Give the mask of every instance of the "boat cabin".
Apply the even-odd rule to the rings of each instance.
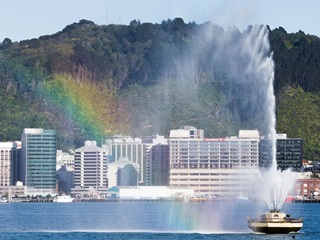
[[[286,217],[288,217],[285,213],[279,212],[269,212],[264,214],[260,217],[264,220],[268,222],[275,222],[284,221]]]

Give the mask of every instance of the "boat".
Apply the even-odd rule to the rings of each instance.
[[[288,195],[285,200],[285,203],[292,203],[294,199],[294,197],[289,195]]]
[[[7,198],[3,197],[0,198],[0,203],[7,203],[8,202]]]
[[[277,234],[286,234],[292,232],[298,232],[303,226],[303,222],[302,218],[291,218],[290,216],[283,212],[281,212],[277,210],[273,210],[269,212],[261,215],[260,217],[256,218],[249,218],[247,219],[248,223],[248,227],[253,231],[258,233]]]
[[[66,203],[73,202],[74,198],[70,197],[72,196],[66,195],[60,195],[62,196],[57,196],[53,201],[53,202],[62,203]]]
[[[240,193],[237,197],[236,195],[236,199],[235,197],[236,201],[241,201],[239,202],[244,201],[248,201],[249,199],[247,195],[247,194]]]

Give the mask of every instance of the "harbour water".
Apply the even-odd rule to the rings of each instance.
[[[293,239],[293,235],[296,240],[303,239],[320,239],[320,230],[319,226],[320,220],[320,204],[292,203],[284,205],[283,211],[292,214],[292,217],[302,217],[305,224],[299,233],[283,235],[254,234],[247,226],[246,217],[250,216],[254,217],[267,210],[265,204],[261,205],[247,201],[241,202],[198,202],[194,203],[184,202],[108,202],[94,203],[86,202],[64,203],[6,203],[0,204],[0,216],[1,220],[0,231],[0,239],[185,239],[259,239]]]

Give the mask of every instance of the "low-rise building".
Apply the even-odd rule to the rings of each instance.
[[[108,197],[117,199],[126,200],[187,200],[194,196],[194,189],[187,187],[178,187],[156,186],[117,186],[109,189],[109,193]]]
[[[312,198],[319,195],[320,185],[320,178],[313,178],[311,172],[307,173],[305,173],[299,174],[299,176],[296,183],[294,191],[294,195],[300,198]]]

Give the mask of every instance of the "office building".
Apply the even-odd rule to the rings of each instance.
[[[278,169],[283,170],[290,168],[296,172],[301,172],[302,168],[302,139],[298,138],[287,138],[287,134],[276,134],[276,157],[277,165]],[[270,167],[272,161],[271,150],[271,143],[270,139],[266,138],[262,138],[260,142],[260,159],[259,166],[262,168],[266,168]]]
[[[27,188],[27,194],[31,196],[41,195],[45,196],[49,194],[52,195],[56,194],[56,130],[46,130],[38,128],[36,129],[27,128],[23,130],[22,139],[22,145],[21,152],[22,150],[21,173],[21,178],[24,184]]]
[[[108,159],[109,163],[119,161],[120,158],[125,158],[134,163],[139,164],[140,168],[140,172],[138,178],[139,184],[144,185],[145,183],[146,170],[145,167],[145,146],[140,138],[133,138],[129,136],[117,135],[110,139],[104,139],[102,146],[108,153]]]
[[[259,156],[259,132],[256,130],[240,130],[238,137],[218,138],[219,139],[204,138],[204,132],[188,125],[177,130],[171,130],[169,138],[170,158],[170,186],[177,187],[188,187],[193,188],[196,196],[226,196],[235,197],[242,193],[248,192],[252,187],[252,183],[258,172]]]
[[[145,145],[145,172],[146,170],[145,185],[148,186],[169,186],[169,173],[170,169],[169,156],[169,150],[168,139],[164,138],[164,136],[154,135],[156,136],[150,136],[143,139],[141,143]]]
[[[138,184],[138,179],[140,168],[139,164],[128,161],[129,160],[125,158],[121,158],[117,161],[109,164],[108,167],[108,187],[110,188],[116,186],[137,186]]]
[[[291,171],[300,172],[302,171],[302,139],[298,138],[287,138],[286,134],[283,134],[277,137],[277,150],[276,154],[277,164],[279,169],[284,170],[290,168],[293,170]]]
[[[86,141],[83,147],[79,148],[75,150],[74,159],[74,189],[71,191],[82,192],[86,191],[90,188],[98,192],[102,191],[106,191],[107,187],[107,171],[108,165],[107,158],[107,154],[105,150],[96,146],[96,141]]]
[[[19,177],[18,166],[20,162],[21,148],[21,142],[0,142],[0,186],[10,186],[15,185],[15,184],[18,180],[17,178]]]

